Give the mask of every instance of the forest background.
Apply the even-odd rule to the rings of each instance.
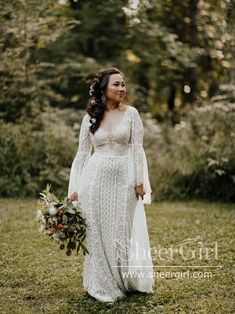
[[[0,2],[0,61],[0,187],[0,197],[35,197],[48,183],[52,183],[53,190],[63,195],[67,194],[70,168],[78,146],[78,136],[82,118],[89,99],[89,83],[94,74],[103,68],[116,66],[124,73],[127,87],[127,102],[136,107],[142,116],[145,128],[144,145],[147,157],[154,200],[196,198],[231,202],[235,201],[235,27],[234,0],[217,0],[213,1],[195,0],[143,0],[137,1],[117,0],[62,0],[58,1],[52,0],[14,0]]]

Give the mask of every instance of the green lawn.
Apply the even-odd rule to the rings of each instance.
[[[31,199],[0,199],[1,233],[2,237],[1,254],[1,267],[0,282],[1,286],[0,303],[1,313],[97,313],[224,313],[235,313],[234,278],[235,218],[235,205],[195,201],[185,202],[163,202],[146,206],[146,211],[151,245],[153,261],[155,268],[155,293],[150,295],[140,294],[135,294],[112,305],[100,303],[87,295],[82,286],[82,265],[83,255],[66,257],[65,251],[60,251],[55,243],[50,242],[45,235],[38,233],[36,221],[34,222],[36,201]],[[195,259],[187,260],[174,251],[172,261],[168,252],[159,251],[160,247],[176,249],[183,240],[197,238],[199,242],[184,243],[184,255],[195,251]],[[208,258],[203,254],[199,255],[199,252],[204,252],[202,248],[214,248],[217,243],[217,257],[213,251],[209,251]],[[190,277],[177,277],[175,271],[188,271]],[[167,272],[175,273],[174,277],[167,276]],[[201,278],[192,278],[192,275],[201,276]],[[221,268],[211,267],[221,265]],[[157,253],[161,252],[161,257]]]

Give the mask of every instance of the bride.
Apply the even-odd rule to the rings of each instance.
[[[91,99],[82,121],[79,137],[78,150],[71,167],[68,194],[71,201],[77,201],[86,218],[88,225],[86,243],[89,253],[84,256],[83,285],[88,294],[101,302],[114,302],[118,299],[125,297],[132,291],[139,291],[153,294],[153,268],[144,208],[144,204],[150,204],[152,191],[149,180],[147,163],[143,145],[144,128],[138,110],[124,102],[126,91],[124,76],[117,68],[108,68],[96,74],[90,85],[90,93]]]

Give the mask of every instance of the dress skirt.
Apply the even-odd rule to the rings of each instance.
[[[105,154],[98,152],[94,152],[83,169],[81,179],[81,188],[78,192],[79,197],[78,202],[85,216],[88,226],[87,230],[86,245],[90,254],[85,254],[83,276],[83,285],[85,290],[93,297],[102,302],[113,302],[120,298],[124,298],[127,291],[139,291],[153,293],[153,268],[146,220],[143,202],[141,198],[137,199],[133,185],[130,179],[130,166],[132,162],[129,155],[114,156]]]

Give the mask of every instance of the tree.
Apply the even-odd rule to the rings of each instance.
[[[63,12],[63,7],[53,0],[46,0],[39,2],[35,0],[20,0],[18,1],[3,1],[1,4],[1,33],[5,35],[1,37],[1,59],[0,72],[3,78],[1,81],[0,108],[1,117],[7,121],[16,121],[21,118],[34,118],[42,109],[45,105],[49,105],[54,100],[62,100],[62,96],[53,89],[54,77],[47,74],[54,71],[56,67],[53,62],[40,62],[39,56],[40,52],[54,43],[60,38],[63,33],[71,29],[76,22],[73,18],[67,19]]]

